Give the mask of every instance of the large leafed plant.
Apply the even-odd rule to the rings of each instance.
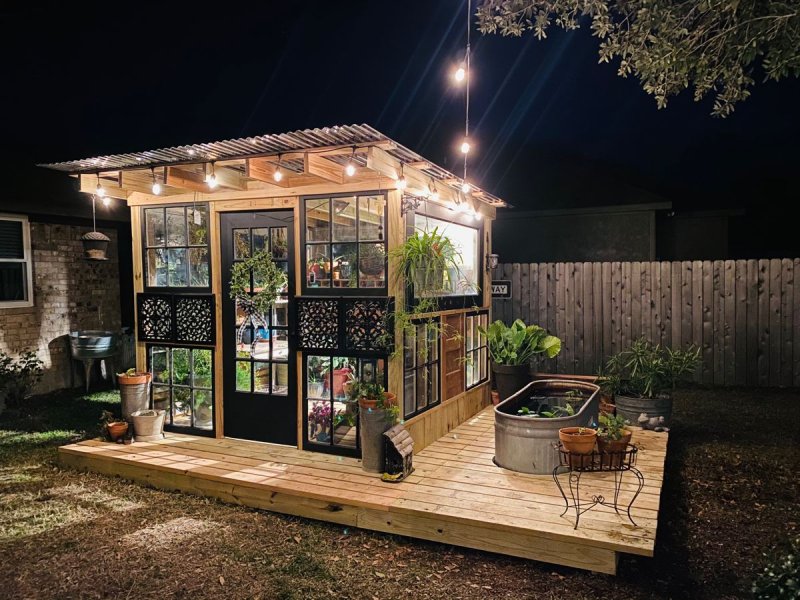
[[[508,326],[498,319],[486,328],[479,327],[479,331],[486,337],[491,358],[494,363],[500,365],[526,365],[535,354],[543,354],[550,358],[554,357],[561,351],[561,340],[549,334],[546,329],[536,325],[526,325],[522,320],[518,319]]]

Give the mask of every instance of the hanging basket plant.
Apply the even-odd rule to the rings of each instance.
[[[266,250],[261,250],[245,261],[235,263],[231,269],[230,290],[230,296],[244,312],[247,317],[239,329],[238,336],[240,342],[249,321],[256,327],[262,326],[268,328],[267,316],[278,297],[281,289],[287,284],[287,276],[275,263],[270,252]]]
[[[402,282],[411,282],[414,287],[414,293],[417,298],[424,297],[437,296],[449,290],[448,273],[460,273],[461,256],[455,244],[436,227],[431,231],[419,229],[413,235],[409,236],[403,244],[390,252],[390,256],[397,261],[396,278]]]

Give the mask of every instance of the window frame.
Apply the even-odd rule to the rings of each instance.
[[[25,299],[21,300],[0,300],[0,309],[13,308],[34,307],[32,261],[32,254],[30,228],[30,223],[27,215],[23,215],[0,213],[0,220],[7,221],[15,221],[21,223],[22,233],[23,257],[20,259],[0,258],[0,263],[22,263],[25,265],[23,271],[23,288],[25,292]]]
[[[309,439],[308,417],[310,404],[308,392],[308,359],[312,356],[327,358],[344,358],[353,359],[357,362],[363,360],[384,360],[383,380],[381,384],[387,389],[388,385],[389,356],[385,354],[361,352],[341,352],[337,350],[308,350],[300,353],[302,365],[301,369],[302,383],[302,421],[303,433],[302,437],[303,449],[316,452],[359,458],[361,457],[360,434],[360,419],[356,419],[356,448],[333,444],[333,435],[330,443],[317,442]],[[331,384],[327,400],[333,405],[335,401],[333,394],[333,388]],[[330,378],[334,375],[331,367]]]
[[[163,386],[169,388],[170,396],[164,423],[164,429],[172,432],[211,437],[216,437],[216,423],[218,404],[215,389],[216,378],[215,371],[215,348],[192,345],[154,342],[146,344],[146,362],[148,372],[153,373],[152,362],[152,349],[157,348],[166,348],[169,352],[170,365],[167,367],[170,371],[170,383],[155,383],[155,376],[151,382],[149,396],[150,406],[154,406],[154,393],[156,386]],[[175,386],[172,380],[172,354],[175,349],[188,349],[190,353],[190,385],[184,385],[178,384],[177,387],[189,389],[192,396],[196,389],[210,392],[212,404],[211,429],[207,429],[191,426],[173,425],[172,418],[173,390]],[[211,367],[210,371],[211,379],[209,388],[194,386],[194,357],[192,353],[197,350],[211,352]],[[194,423],[195,415],[194,407],[192,405],[192,423]]]
[[[487,308],[469,312],[464,315],[464,339],[465,375],[465,391],[471,390],[488,382],[490,378],[489,373],[490,369],[489,360],[488,339],[479,333],[479,344],[471,349],[467,349],[467,323],[468,319],[478,319],[478,325],[480,325],[480,317],[486,316],[486,325],[488,326],[488,322],[489,312]],[[485,350],[486,361],[485,364],[485,377],[479,378],[475,383],[471,384],[467,378],[467,363],[470,359],[471,354],[479,354],[481,349]],[[473,370],[476,363],[473,361]]]
[[[367,296],[387,296],[389,281],[388,263],[389,241],[389,198],[386,190],[377,190],[346,193],[322,194],[300,196],[301,225],[300,247],[301,269],[301,294],[311,296],[327,296],[331,297],[350,296],[362,297]],[[329,221],[329,236],[327,241],[307,241],[307,214],[306,205],[307,201],[327,199],[331,202],[338,198],[358,198],[367,196],[380,196],[384,198],[385,208],[383,219],[384,275],[384,286],[374,288],[358,287],[309,287],[306,272],[308,257],[307,250],[308,246],[327,246],[331,262],[333,258],[333,246],[337,244],[353,244],[357,246],[362,243],[380,243],[373,241],[360,242],[360,219],[356,215],[356,239],[348,242],[333,242],[333,224]]]
[[[438,346],[435,360],[430,358],[431,354],[429,347],[428,356],[424,363],[419,363],[416,359],[413,367],[408,367],[406,360],[407,338],[406,332],[403,332],[403,394],[401,412],[403,420],[408,420],[442,404],[443,400],[443,392],[442,369],[443,360],[442,355],[442,341],[439,336],[435,336],[432,344]],[[437,374],[437,385],[436,387],[437,399],[434,403],[429,402],[422,408],[417,408],[417,402],[416,395],[417,385],[414,386],[415,396],[413,404],[415,409],[412,412],[406,413],[405,408],[406,400],[405,385],[407,372],[414,371],[416,376],[416,372],[426,367],[432,367],[434,364]],[[423,325],[428,321],[436,321],[441,325],[441,316],[435,316],[430,318],[416,319],[410,322],[416,326]],[[428,386],[429,395],[433,390],[433,386],[429,381]],[[414,351],[416,354],[416,345]]]
[[[213,280],[213,275],[211,261],[211,219],[210,202],[188,202],[184,203],[149,205],[140,207],[141,234],[141,254],[143,291],[150,293],[156,293],[167,290],[177,293],[210,293]],[[147,257],[149,249],[187,249],[187,284],[191,281],[188,258],[188,250],[198,248],[205,248],[207,252],[208,286],[150,286],[148,282],[149,278]],[[183,208],[186,225],[186,244],[181,246],[166,246],[166,240],[164,246],[147,246],[147,227],[146,210],[161,209],[164,215],[164,230],[166,238],[166,211],[170,208]],[[202,245],[189,245],[188,214],[186,208],[196,208],[201,206],[205,207],[207,224],[206,243]]]
[[[483,306],[485,295],[483,276],[485,267],[484,229],[485,224],[483,219],[476,220],[466,214],[425,201],[418,208],[408,211],[405,216],[405,232],[404,241],[415,234],[416,229],[415,220],[417,215],[428,217],[461,226],[468,227],[477,231],[478,243],[478,250],[477,279],[478,293],[473,295],[463,295],[431,296],[437,302],[440,310],[447,310],[460,309]],[[409,280],[406,287],[406,301],[407,307],[415,305],[418,299],[414,294],[413,285]]]

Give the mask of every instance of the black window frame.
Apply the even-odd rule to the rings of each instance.
[[[164,424],[164,429],[171,432],[210,437],[216,437],[216,419],[218,407],[218,403],[215,391],[215,348],[211,347],[194,345],[152,342],[146,344],[146,356],[147,370],[153,374],[150,388],[150,406],[155,407],[154,400],[155,387],[162,386],[168,387],[170,391],[170,397]],[[174,425],[172,407],[174,398],[173,389],[175,385],[172,380],[172,354],[174,349],[188,349],[190,353],[189,385],[177,385],[181,388],[188,388],[192,396],[196,389],[210,392],[212,404],[211,429],[195,427],[195,411],[192,405],[192,426]],[[206,351],[210,352],[211,360],[211,367],[210,371],[211,379],[209,388],[194,386],[194,358],[193,354],[194,350]],[[154,348],[166,348],[169,352],[169,360],[170,380],[168,384],[156,382],[152,362],[152,352]]]
[[[303,432],[302,438],[304,450],[358,458],[361,458],[360,435],[360,420],[356,418],[356,448],[333,444],[334,436],[331,436],[330,444],[310,440],[308,417],[309,406],[308,383],[308,357],[317,356],[327,358],[346,358],[356,360],[359,367],[362,360],[384,360],[383,381],[379,382],[387,389],[388,385],[389,355],[377,353],[330,350],[308,350],[301,352],[302,362],[302,404],[303,416],[302,420]],[[332,381],[333,369],[331,368],[330,373],[331,381],[329,387],[329,400],[332,406],[334,402]],[[331,420],[335,413],[331,410]],[[333,423],[331,423],[331,431],[333,431]]]
[[[167,290],[179,293],[186,293],[211,292],[213,277],[211,262],[211,244],[210,235],[212,226],[211,221],[210,206],[209,202],[190,202],[184,203],[149,205],[140,207],[143,291],[154,293]],[[190,249],[205,248],[206,252],[208,273],[208,284],[204,286],[153,286],[149,285],[148,262],[148,250],[161,248],[165,250],[172,249],[185,249],[187,254],[186,261],[186,282],[191,283],[191,277],[188,254]],[[186,245],[178,246],[166,246],[167,227],[166,210],[170,208],[183,208],[186,228]],[[206,240],[205,245],[193,245],[189,244],[188,208],[197,208],[204,207],[206,211],[206,221],[207,225]],[[148,246],[146,210],[159,209],[163,211],[164,219],[164,228],[165,242],[163,246]]]
[[[433,408],[442,404],[443,391],[442,386],[442,351],[440,335],[441,316],[434,316],[429,318],[415,319],[410,322],[416,327],[428,324],[434,321],[440,325],[431,330],[433,334],[433,340],[428,340],[429,347],[425,361],[421,363],[415,358],[413,366],[409,367],[407,359],[409,351],[416,353],[416,343],[413,350],[409,350],[408,333],[403,331],[403,397],[401,411],[403,420],[408,420]],[[418,407],[416,395],[417,385],[414,386],[414,410],[407,413],[405,409],[406,401],[406,375],[411,371],[415,371],[415,381],[419,371],[426,367],[434,367],[437,373],[437,384],[434,389],[432,380],[427,382],[429,399],[435,388],[437,398],[435,402],[429,402],[423,407]],[[431,349],[436,346],[436,359],[431,359]],[[415,330],[415,338],[417,334]]]
[[[477,230],[478,234],[478,263],[477,267],[478,277],[478,294],[470,295],[463,295],[433,296],[432,299],[436,301],[440,310],[450,310],[484,306],[484,300],[486,292],[483,288],[483,275],[485,267],[484,229],[485,225],[484,219],[475,219],[469,215],[428,201],[423,201],[417,208],[407,211],[405,217],[405,235],[404,240],[415,234],[416,230],[415,221],[417,214]],[[406,288],[406,303],[409,308],[417,303],[418,298],[414,294],[412,282],[408,281]]]
[[[467,320],[477,318],[480,322],[480,317],[486,316],[486,326],[488,326],[488,317],[489,313],[488,309],[483,309],[466,313],[464,314],[464,349],[465,367],[464,371],[465,383],[465,391],[473,389],[488,382],[489,380],[489,372],[488,339],[483,334],[478,334],[481,341],[478,346],[468,349],[467,344]],[[467,378],[467,364],[471,360],[470,355],[477,354],[480,360],[480,352],[483,348],[485,352],[485,357],[484,369],[485,377],[481,378],[479,377],[477,381],[471,385]],[[473,360],[473,370],[477,362]]]
[[[300,251],[302,271],[301,290],[302,295],[317,296],[388,296],[388,281],[389,221],[388,217],[389,207],[388,194],[386,190],[376,190],[345,193],[309,195],[300,197],[301,228],[300,245]],[[309,287],[306,270],[308,258],[307,250],[309,246],[327,246],[330,260],[333,261],[333,246],[339,244],[355,244],[358,258],[356,262],[360,261],[360,243],[380,243],[373,240],[361,242],[360,237],[360,219],[356,215],[356,237],[355,241],[333,242],[333,222],[329,220],[329,233],[327,241],[308,241],[307,236],[307,214],[306,203],[310,200],[317,200],[328,199],[331,204],[336,198],[356,198],[357,204],[359,198],[366,196],[383,196],[385,204],[383,230],[384,262],[384,286],[372,288],[360,287]]]

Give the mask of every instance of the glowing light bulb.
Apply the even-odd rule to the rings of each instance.
[[[468,140],[464,140],[461,145],[460,148],[462,153],[464,154],[468,154],[471,148],[471,146]]]
[[[402,191],[406,189],[407,185],[407,181],[405,177],[406,176],[400,176],[397,181],[396,184],[396,188]]]
[[[152,193],[155,195],[160,195],[162,191],[162,187],[158,182],[154,182],[152,185]]]
[[[468,182],[464,181],[461,186],[461,191],[466,194],[470,192],[472,188],[471,189],[471,185]]]
[[[347,164],[345,168],[345,172],[347,176],[351,177],[355,175],[356,169],[355,165],[352,161],[352,160],[347,163]]]
[[[213,189],[217,187],[218,183],[217,179],[215,174],[212,173],[208,178],[207,181],[209,188]]]
[[[103,198],[106,196],[106,192],[102,185],[98,183],[96,187],[96,195],[101,198]]]
[[[454,78],[456,82],[460,83],[464,81],[466,76],[466,70],[463,66],[459,66],[457,70],[456,70],[454,74]]]
[[[276,182],[280,182],[283,178],[283,174],[281,169],[278,165],[275,170],[273,174],[273,178]]]
[[[474,209],[473,210],[473,217],[478,220],[481,220],[482,218],[482,213]]]
[[[435,190],[432,190],[430,195],[430,199],[436,202],[438,202],[440,198],[440,196],[438,190],[434,189]]]
[[[111,204],[111,198],[107,197],[103,197],[102,200],[103,205],[107,207]]]

